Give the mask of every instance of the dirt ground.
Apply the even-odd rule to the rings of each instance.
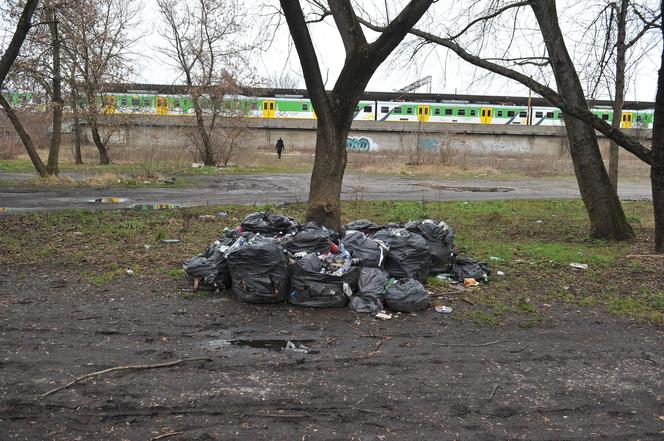
[[[640,324],[576,305],[556,304],[547,310],[550,320],[533,327],[493,326],[460,319],[462,310],[473,307],[458,299],[449,299],[454,311],[450,316],[430,310],[382,321],[346,310],[312,310],[283,305],[261,306],[242,304],[228,294],[196,294],[183,291],[186,281],[163,277],[119,277],[100,287],[91,286],[76,271],[45,266],[14,265],[0,270],[0,440],[168,440],[275,439],[300,440],[361,439],[566,440],[599,439],[650,440],[664,437],[664,330],[657,326]],[[88,380],[42,399],[39,395],[87,373],[122,365],[163,363],[189,357],[210,359],[161,369],[114,372]],[[230,341],[277,340],[260,344],[305,340],[310,353],[226,344]]]

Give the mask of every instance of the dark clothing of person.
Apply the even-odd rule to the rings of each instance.
[[[277,142],[275,146],[278,156],[279,160],[281,158],[281,154],[284,149],[285,151],[285,148],[283,140],[280,137]]]

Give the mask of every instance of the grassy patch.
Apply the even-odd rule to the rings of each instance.
[[[508,322],[534,327],[547,318],[542,304],[567,303],[583,308],[594,308],[643,321],[662,323],[664,298],[660,275],[664,272],[664,259],[634,259],[626,256],[650,254],[653,225],[652,206],[645,202],[627,202],[623,204],[627,215],[641,219],[635,226],[637,240],[625,243],[595,241],[587,238],[589,226],[583,206],[579,201],[540,201],[459,202],[349,201],[342,204],[343,222],[366,217],[376,223],[401,222],[426,217],[445,220],[453,228],[459,252],[487,262],[493,271],[501,270],[507,274],[502,277],[493,276],[489,284],[473,290],[458,292],[434,278],[429,279],[429,288],[445,297],[445,303],[454,306],[457,317],[494,325]],[[306,206],[302,204],[282,205],[233,205],[145,211],[123,210],[68,210],[44,213],[0,215],[0,265],[30,264],[39,267],[57,266],[75,269],[95,286],[102,286],[123,275],[126,268],[140,268],[136,277],[182,278],[182,261],[202,251],[223,232],[224,227],[234,228],[246,214],[259,209],[282,213],[303,221]],[[213,215],[220,211],[228,212],[228,217],[202,221],[199,215]],[[588,263],[588,270],[578,270],[568,267],[570,262]],[[161,239],[180,239],[176,244],[163,244]],[[460,299],[467,298],[472,305]]]

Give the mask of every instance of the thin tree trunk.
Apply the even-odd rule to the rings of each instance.
[[[651,180],[655,226],[655,250],[660,253],[664,253],[664,50],[663,48],[658,76],[658,85],[655,106],[653,133]],[[661,1],[661,11],[664,11],[664,0]],[[664,26],[662,26],[662,33],[664,38]]]
[[[205,166],[215,166],[216,162],[214,157],[214,153],[211,144],[210,137],[205,126],[205,122],[202,110],[198,101],[199,96],[192,96],[198,131],[200,136],[203,147],[203,152],[201,152],[203,156],[203,162]]]
[[[78,102],[78,94],[74,91],[74,87],[72,87],[72,107],[74,123],[74,142],[75,146],[74,150],[75,164],[79,165],[83,164],[81,146],[81,131],[79,111]]]
[[[602,160],[595,132],[591,126],[571,116],[565,116],[565,126],[570,144],[570,151],[582,199],[586,207],[591,225],[591,237],[614,240],[624,240],[634,237],[634,233],[627,222],[616,193],[613,189]],[[566,47],[558,22],[555,0],[532,0],[531,5],[539,24],[546,45],[559,92],[574,106],[587,109],[588,107],[580,81]]]
[[[626,17],[629,0],[621,0],[617,23],[618,28],[617,36],[615,93],[613,105],[613,112],[612,127],[615,129],[620,129],[624,102],[625,74],[626,60]],[[609,153],[609,177],[613,188],[617,193],[619,162],[619,145],[611,139]]]
[[[24,145],[29,156],[37,172],[41,177],[45,177],[47,174],[46,168],[38,154],[30,136],[24,128],[16,114],[2,94],[0,94],[0,104],[10,120]]]
[[[95,91],[92,89],[88,89],[87,93],[88,107],[87,119],[92,135],[93,141],[99,153],[100,165],[108,165],[111,163],[106,146],[101,137],[99,132],[98,121],[98,115],[96,105]]]
[[[53,72],[52,83],[52,103],[53,107],[52,130],[47,166],[47,173],[50,175],[57,175],[59,171],[58,169],[59,155],[61,141],[62,121],[62,110],[63,104],[61,92],[61,80],[60,41],[54,8],[49,4],[46,8],[46,15],[51,36],[52,50],[52,68]]]

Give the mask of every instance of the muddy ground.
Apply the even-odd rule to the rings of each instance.
[[[120,277],[98,288],[72,270],[18,264],[0,269],[0,440],[252,440],[269,439],[302,440],[359,439],[566,440],[604,439],[645,440],[664,438],[664,328],[607,315],[600,310],[562,303],[550,305],[547,321],[526,328],[515,325],[494,326],[461,319],[463,310],[474,307],[456,298],[447,299],[455,311],[449,316],[430,311],[381,321],[345,310],[311,310],[284,305],[264,306],[241,304],[229,294],[194,294],[182,291],[186,281],[163,277]],[[162,363],[189,357],[210,359],[161,369],[116,372],[88,380],[42,399],[40,395],[85,373],[123,365]],[[304,340],[311,353],[227,345],[227,340]]]

